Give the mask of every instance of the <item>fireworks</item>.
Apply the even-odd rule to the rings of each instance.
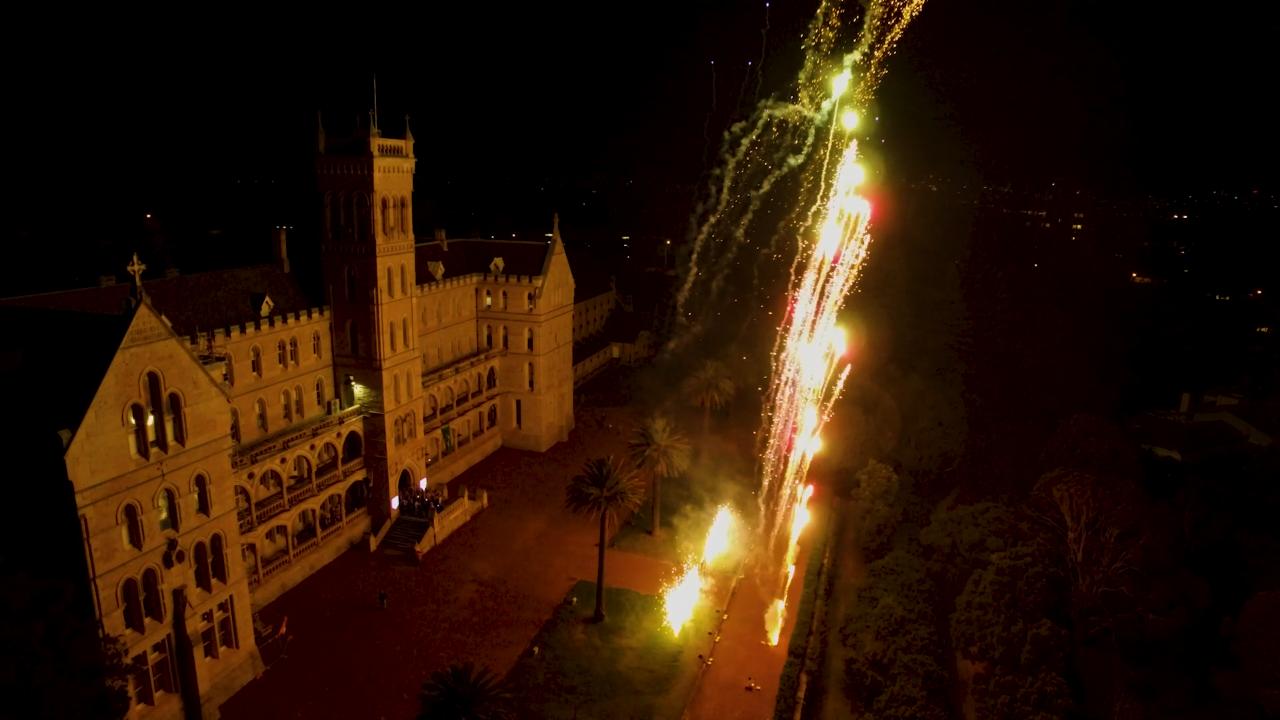
[[[691,617],[698,602],[701,598],[704,579],[697,565],[689,565],[681,576],[663,592],[665,623],[678,636],[681,630]]]
[[[702,560],[703,565],[708,567],[730,549],[731,529],[734,523],[734,516],[732,510],[726,505],[722,505],[717,512],[707,535]]]

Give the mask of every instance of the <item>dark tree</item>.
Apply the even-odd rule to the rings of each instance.
[[[605,618],[604,587],[605,557],[608,528],[615,524],[623,513],[634,511],[643,499],[643,486],[632,469],[615,461],[612,457],[589,460],[584,466],[582,474],[573,477],[566,489],[565,507],[575,513],[595,517],[599,519],[598,566],[594,620],[601,623]]]

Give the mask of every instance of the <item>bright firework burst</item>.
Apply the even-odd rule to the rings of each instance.
[[[731,533],[735,520],[733,512],[728,505],[722,505],[718,509],[707,535],[702,558],[703,565],[708,567],[729,550],[731,546]]]
[[[677,636],[692,616],[695,608],[701,597],[704,580],[697,564],[689,564],[679,578],[663,591],[665,622]]]

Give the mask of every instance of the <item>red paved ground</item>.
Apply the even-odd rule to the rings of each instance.
[[[788,599],[788,611],[778,647],[765,644],[764,611],[771,600],[760,591],[753,572],[748,569],[730,602],[727,619],[721,629],[720,640],[713,653],[713,662],[708,667],[684,716],[688,720],[766,720],[773,717],[779,679],[795,622],[795,612],[804,582],[803,575],[797,574],[792,583]],[[797,561],[798,573],[808,566],[809,549],[814,531],[822,528],[824,510],[814,506],[816,520],[802,536]],[[761,689],[746,691],[748,676]]]
[[[581,419],[570,440],[542,454],[502,449],[450,484],[488,487],[492,505],[415,565],[356,546],[263,610],[263,619],[273,623],[286,614],[291,641],[282,659],[269,647],[262,652],[269,669],[221,707],[223,718],[409,718],[417,715],[419,685],[434,671],[458,661],[474,661],[504,675],[576,580],[595,578],[597,525],[561,509],[565,483],[589,457],[623,452],[632,421],[619,410],[611,410],[612,428]],[[606,561],[606,584],[654,594],[671,571],[669,564],[646,556],[610,551]],[[380,611],[375,600],[379,589],[388,590],[389,609]]]

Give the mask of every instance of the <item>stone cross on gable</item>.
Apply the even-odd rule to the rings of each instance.
[[[146,265],[140,262],[138,254],[134,251],[131,263],[125,268],[129,273],[133,275],[136,287],[141,288],[141,273],[147,269]]]

